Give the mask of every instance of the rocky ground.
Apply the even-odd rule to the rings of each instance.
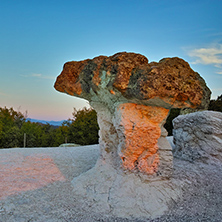
[[[148,218],[130,219],[118,218],[108,215],[101,215],[92,211],[76,197],[72,194],[72,186],[71,182],[73,178],[88,170],[95,164],[99,154],[98,145],[93,146],[61,148],[28,148],[0,149],[0,222],[27,222],[36,221],[40,222],[44,221],[48,222],[85,221],[151,221],[159,222],[164,221],[222,221],[222,164],[205,164],[198,162],[192,163],[175,159],[174,162],[174,173],[173,177],[186,181],[183,194],[180,200],[171,203],[167,212],[161,217],[152,220]]]

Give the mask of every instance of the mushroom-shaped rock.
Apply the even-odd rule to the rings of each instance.
[[[64,65],[62,73],[58,77],[54,86],[56,90],[88,100],[93,108],[97,111],[98,116],[101,154],[100,162],[104,162],[111,165],[116,169],[125,169],[142,175],[146,178],[167,177],[171,176],[172,166],[172,152],[171,147],[165,138],[167,134],[163,126],[171,108],[184,108],[203,109],[207,108],[210,98],[210,91],[199,74],[191,69],[188,63],[179,58],[166,58],[156,62],[148,63],[148,59],[144,56],[139,54],[122,52],[109,57],[105,56],[101,56],[81,61],[68,62]]]

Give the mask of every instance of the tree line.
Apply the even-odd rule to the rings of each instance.
[[[74,111],[72,114],[72,119],[64,121],[62,125],[56,128],[49,124],[34,123],[27,120],[26,114],[22,114],[20,111],[16,111],[12,108],[3,107],[2,109],[0,106],[0,148],[20,147],[24,147],[24,133],[26,136],[26,147],[56,147],[66,142],[71,143],[82,145],[86,145],[97,144],[99,139],[98,134],[99,127],[97,121],[97,115],[95,111],[96,110],[84,108],[79,110],[74,109]],[[168,135],[171,137],[173,128],[172,121],[175,118],[180,114],[180,109],[171,109],[170,113],[168,117],[164,126],[168,132]],[[211,100],[208,110],[210,110],[222,112],[222,94],[215,100]]]
[[[83,145],[98,144],[98,133],[99,127],[97,123],[97,119],[96,112],[92,109],[82,108],[84,109],[78,110],[74,109],[73,118],[63,122],[62,126],[56,127],[49,124],[34,123],[27,120],[26,114],[21,113],[20,111],[16,111],[12,108],[0,107],[0,148],[24,147],[24,143],[26,147],[57,147],[65,142],[78,144]],[[24,141],[24,134],[25,136],[25,144]]]

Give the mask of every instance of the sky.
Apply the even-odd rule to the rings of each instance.
[[[198,72],[205,80],[212,93],[212,99],[216,99],[222,92],[222,0],[114,0],[110,1],[104,0],[14,0],[0,0],[0,107],[11,107],[23,113],[27,112],[29,118],[53,121],[65,120],[72,117],[73,108],[79,109],[90,106],[87,101],[58,92],[53,88],[56,77],[61,73],[64,63],[68,61],[77,61],[102,55],[109,56],[122,51],[139,53],[145,55],[149,61],[158,61],[165,57],[181,57],[191,65],[192,69]]]

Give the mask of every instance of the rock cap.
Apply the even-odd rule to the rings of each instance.
[[[182,59],[177,57],[161,59],[159,62],[153,62],[149,63],[147,58],[143,55],[134,53],[121,52],[109,57],[105,56],[99,56],[92,59],[88,59],[81,61],[74,61],[65,63],[62,73],[58,77],[54,86],[56,90],[75,96],[83,98],[89,101],[104,101],[106,104],[112,100],[112,106],[116,100],[121,101],[126,101],[140,104],[163,107],[168,109],[171,108],[184,108],[207,109],[210,99],[211,93],[204,80],[199,74],[191,69],[188,63]]]

